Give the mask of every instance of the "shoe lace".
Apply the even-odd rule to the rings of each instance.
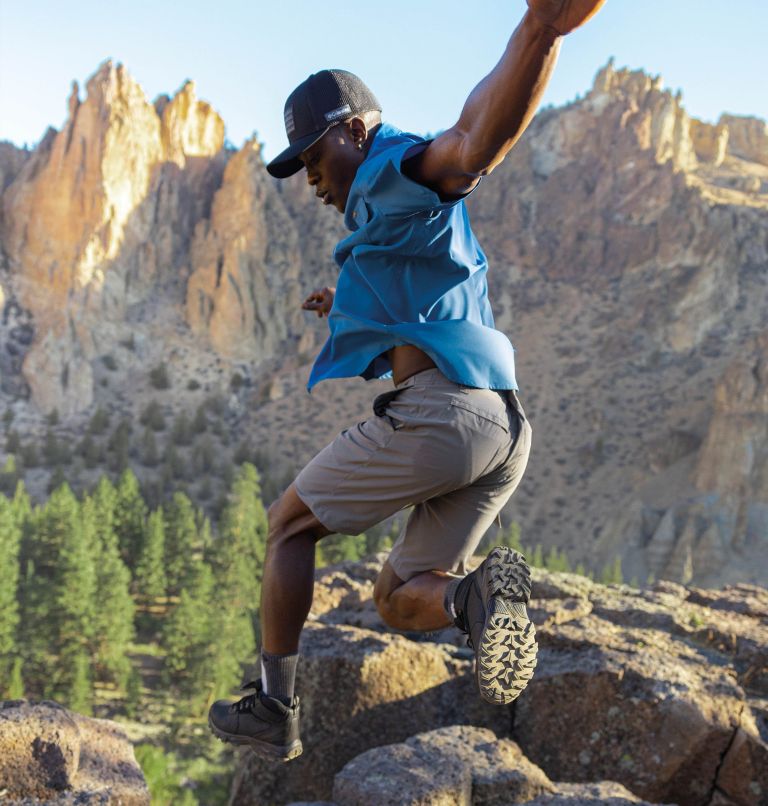
[[[252,710],[257,700],[259,699],[262,688],[260,680],[249,682],[241,686],[241,690],[256,689],[255,693],[248,695],[233,703],[230,707],[230,712],[243,712]]]

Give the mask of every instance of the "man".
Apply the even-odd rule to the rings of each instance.
[[[324,379],[360,375],[367,379],[392,375],[396,388],[374,401],[374,417],[342,433],[312,460],[269,511],[269,534],[262,589],[262,678],[246,687],[257,690],[237,702],[219,701],[210,708],[209,725],[218,737],[285,761],[300,756],[299,705],[294,689],[300,634],[312,601],[315,542],[334,532],[357,534],[410,504],[414,508],[376,582],[373,598],[387,625],[404,630],[435,630],[454,623],[466,633],[475,653],[475,675],[482,698],[503,705],[515,699],[532,677],[536,653],[534,629],[526,614],[531,574],[521,554],[496,547],[476,570],[467,575],[466,562],[521,479],[530,450],[531,430],[516,394],[513,347],[495,328],[487,296],[485,257],[471,231],[463,199],[499,164],[530,122],[555,64],[562,37],[594,15],[605,0],[528,0],[528,9],[497,66],[471,93],[456,125],[429,142],[381,122],[380,104],[358,77],[341,70],[314,73],[289,96],[284,110],[289,146],[266,169],[280,179],[304,169],[317,197],[343,214],[351,234],[337,245],[334,256],[341,270],[337,287],[315,291],[302,306],[329,318],[330,336],[313,368],[308,387]]]

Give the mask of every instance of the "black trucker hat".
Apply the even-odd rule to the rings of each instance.
[[[318,141],[335,124],[341,120],[369,111],[381,111],[381,106],[375,96],[357,76],[346,70],[324,70],[311,75],[291,93],[286,102],[284,110],[285,127],[290,145],[267,165],[268,173],[277,178],[286,178],[298,172],[304,166],[297,156]]]

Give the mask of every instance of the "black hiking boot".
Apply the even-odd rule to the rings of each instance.
[[[456,626],[468,635],[467,644],[475,650],[475,676],[481,697],[486,701],[497,704],[508,704],[517,698],[531,679],[536,665],[537,646],[534,627],[528,617],[526,607],[531,593],[530,570],[522,554],[506,547],[495,547],[482,564],[459,584],[455,595]]]
[[[261,756],[286,762],[295,759],[302,753],[302,745],[299,734],[299,699],[295,696],[290,707],[263,692],[261,680],[244,684],[243,689],[256,689],[255,693],[247,696],[234,703],[224,700],[216,701],[209,710],[208,722],[213,734],[223,741],[240,745],[248,745]]]

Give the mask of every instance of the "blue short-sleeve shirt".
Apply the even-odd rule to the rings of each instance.
[[[471,229],[463,199],[445,202],[432,190],[404,176],[400,163],[426,144],[425,139],[383,123],[375,136],[369,152],[356,173],[345,208],[345,224],[352,233],[335,247],[334,257],[340,269],[333,306],[328,319],[330,334],[313,367],[308,384],[309,390],[321,380],[359,375],[366,379],[390,377],[392,369],[385,353],[394,346],[412,344],[427,353],[446,377],[462,385],[495,389],[516,389],[513,347],[507,337],[496,329],[487,295],[487,260]]]

